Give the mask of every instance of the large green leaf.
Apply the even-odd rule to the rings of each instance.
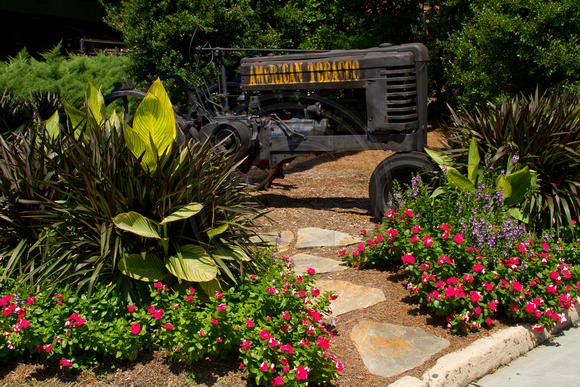
[[[141,165],[146,169],[153,172],[156,168],[156,162],[151,150],[147,152],[150,147],[149,143],[144,142],[137,134],[129,124],[122,120],[123,134],[126,143],[128,148],[133,154],[137,159],[141,158]]]
[[[229,227],[229,224],[226,223],[219,227],[211,229],[207,232],[207,234],[209,237],[211,239],[217,235],[221,234],[226,231]]]
[[[530,170],[526,167],[506,176],[507,182],[508,180],[512,187],[512,193],[510,197],[505,200],[504,205],[509,206],[515,205],[520,203],[524,200],[526,195],[528,191],[532,190],[536,184],[537,176],[535,172]]]
[[[423,150],[442,168],[452,164],[452,159],[448,156],[438,151],[426,148]]]
[[[105,121],[106,113],[106,107],[102,93],[89,81],[87,88],[87,104],[89,112],[95,120],[98,126],[102,127]]]
[[[86,119],[86,113],[80,110],[73,107],[66,102],[65,101],[64,106],[65,112],[68,119],[67,123],[69,126],[69,130],[75,130],[75,138],[78,138],[80,134],[80,130],[83,125],[83,123]]]
[[[132,135],[137,135],[140,139],[140,146],[144,146],[145,150],[145,154],[141,163],[151,171],[153,171],[157,168],[156,157],[160,157],[164,154],[170,153],[176,137],[175,116],[169,99],[159,79],[157,79],[150,88],[146,96],[140,104],[135,113],[132,130]],[[132,152],[138,157],[144,152],[133,150],[131,147]],[[138,143],[135,139],[130,143]]]
[[[118,262],[117,268],[124,274],[134,279],[147,282],[155,282],[160,281],[167,277],[168,273],[164,266],[162,261],[154,254],[148,254],[144,257],[140,254],[128,254]]]
[[[187,219],[191,217],[200,212],[203,207],[203,205],[196,202],[192,202],[176,211],[171,214],[163,219],[160,224],[164,224],[180,220]]]
[[[144,237],[162,239],[157,230],[157,222],[145,217],[138,213],[132,211],[127,213],[122,213],[113,218],[113,222],[118,228]]]
[[[507,180],[505,176],[501,175],[500,175],[498,179],[496,187],[497,189],[502,191],[502,192],[505,204],[505,199],[511,196],[512,194],[512,187],[511,183]]]
[[[60,133],[59,117],[58,110],[57,110],[50,118],[44,121],[44,125],[47,132],[50,137],[54,139],[58,137]]]
[[[459,189],[463,191],[467,191],[474,190],[475,187],[471,180],[460,174],[458,170],[453,167],[447,167],[447,177],[451,185],[452,186]]]
[[[200,285],[202,289],[208,296],[212,296],[217,292],[221,292],[222,290],[221,286],[218,280],[217,279],[213,279],[213,280],[206,282],[200,282]]]
[[[245,252],[240,246],[231,244],[227,246],[220,244],[216,244],[215,248],[212,252],[212,255],[221,259],[226,260],[247,261],[251,260]]]
[[[214,261],[201,246],[193,245],[183,245],[176,254],[169,257],[166,264],[166,268],[175,276],[179,279],[194,282],[206,282],[215,279],[219,271]]]
[[[477,172],[480,161],[480,158],[476,140],[473,137],[471,140],[469,152],[468,157],[468,178],[473,184],[475,187],[477,176]]]

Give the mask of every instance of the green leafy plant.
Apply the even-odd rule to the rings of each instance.
[[[443,153],[436,150],[425,148],[426,153],[442,168],[447,179],[449,188],[464,191],[477,191],[480,186],[486,186],[487,192],[495,193],[500,190],[503,195],[503,204],[507,207],[510,214],[519,220],[523,220],[524,216],[521,210],[521,205],[524,200],[529,197],[536,187],[537,175],[534,171],[530,171],[527,166],[517,168],[513,158],[508,158],[505,173],[495,174],[492,170],[481,168],[480,164],[481,160],[476,140],[472,137],[469,147],[469,151],[467,159],[467,177],[462,175],[452,164],[452,159]],[[501,148],[489,162],[496,162],[505,155]],[[447,193],[446,185],[434,191],[433,196]]]
[[[580,187],[580,176],[577,172],[580,167],[580,101],[578,97],[566,91],[548,92],[541,94],[537,91],[533,94],[504,100],[498,105],[489,104],[472,112],[453,113],[453,122],[448,128],[451,134],[448,140],[448,152],[455,153],[461,149],[465,155],[472,138],[476,139],[479,150],[483,153],[497,154],[502,152],[538,174],[538,193],[532,197],[531,203],[530,218],[536,228],[547,228],[554,227],[558,230],[562,225],[569,224],[580,217],[580,197],[577,192]]]
[[[96,361],[96,355],[134,360],[142,350],[149,348],[165,351],[169,361],[189,364],[205,357],[223,357],[239,354],[240,366],[259,385],[302,385],[308,383],[329,383],[344,367],[328,349],[333,335],[322,325],[322,318],[330,313],[330,301],[336,298],[336,294],[322,293],[313,285],[314,269],[309,269],[305,275],[297,275],[291,271],[292,264],[285,258],[273,263],[269,270],[260,275],[248,274],[244,285],[213,294],[202,303],[193,286],[177,292],[160,282],[150,286],[149,297],[138,302],[127,302],[120,292],[110,291],[100,284],[92,296],[77,295],[69,288],[60,288],[53,294],[32,291],[18,285],[0,294],[0,306],[3,312],[0,316],[0,362],[30,353],[60,364],[62,369],[81,368]]]
[[[82,104],[85,100],[85,84],[90,78],[97,86],[101,85],[105,91],[113,89],[113,83],[128,77],[126,62],[128,58],[121,56],[100,54],[93,56],[61,55],[63,45],[59,44],[50,50],[41,54],[42,59],[38,60],[25,50],[4,62],[0,62],[0,90],[6,90],[10,93],[26,100],[32,95],[45,95],[49,93],[76,106]],[[42,111],[37,111],[43,119],[49,117],[52,113],[41,115]]]
[[[500,191],[493,196],[480,189],[476,192],[451,190],[446,195],[432,196],[432,189],[417,181],[416,187],[399,194],[393,207],[386,213],[382,223],[373,230],[363,232],[363,241],[352,254],[341,253],[350,264],[359,267],[390,264],[402,268],[409,279],[407,287],[420,303],[428,307],[433,314],[446,317],[447,328],[457,333],[469,332],[494,324],[494,316],[501,311],[519,320],[531,323],[537,331],[565,321],[564,311],[575,305],[574,296],[580,288],[579,256],[577,250],[578,238],[556,239],[548,231],[540,236],[530,235],[523,226],[509,216]]]
[[[6,260],[2,281],[19,276],[37,286],[50,288],[66,282],[78,291],[88,290],[89,295],[98,282],[112,283],[128,298],[140,297],[135,278],[149,278],[133,270],[138,255],[141,261],[164,260],[160,267],[166,274],[174,273],[168,283],[194,279],[203,280],[203,287],[210,294],[227,283],[239,283],[244,271],[260,270],[267,266],[267,261],[248,259],[253,245],[248,239],[253,234],[251,219],[257,214],[243,185],[236,177],[236,165],[206,144],[189,141],[179,144],[171,139],[176,127],[169,119],[152,120],[152,112],[166,111],[170,103],[152,92],[140,112],[147,122],[133,124],[132,128],[122,124],[115,113],[107,117],[101,92],[89,83],[87,90],[87,110],[79,110],[65,103],[66,123],[62,127],[57,124],[57,115],[37,126],[33,126],[11,139],[0,142],[0,178],[4,183],[0,192],[4,203],[1,208],[2,253]],[[157,231],[161,238],[145,238],[132,230],[126,214],[147,220]],[[192,275],[192,270],[182,259],[194,256],[203,269],[212,274],[201,277]],[[148,130],[146,134],[136,143],[135,139]],[[154,139],[149,144],[143,138]]]

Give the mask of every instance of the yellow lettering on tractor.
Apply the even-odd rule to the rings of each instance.
[[[355,60],[351,61],[323,61],[303,63],[291,63],[260,65],[250,66],[250,74],[249,85],[267,85],[304,83],[304,81],[314,83],[321,83],[359,80],[361,76],[359,62]]]

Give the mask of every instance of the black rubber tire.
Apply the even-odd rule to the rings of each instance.
[[[376,168],[371,176],[369,184],[369,193],[371,213],[375,220],[381,220],[388,208],[388,202],[389,196],[393,191],[393,180],[398,181],[401,186],[410,185],[413,175],[434,170],[434,166],[428,158],[426,154],[419,152],[407,152],[405,153],[396,153],[383,160]]]

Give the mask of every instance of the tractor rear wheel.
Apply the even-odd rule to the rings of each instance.
[[[411,184],[411,181],[414,175],[434,170],[434,167],[428,158],[426,154],[419,152],[408,152],[404,153],[396,153],[383,160],[376,168],[371,176],[369,184],[369,193],[371,213],[376,220],[381,220],[384,214],[389,208],[389,197],[393,194],[394,188],[394,181],[398,181],[401,188]]]

